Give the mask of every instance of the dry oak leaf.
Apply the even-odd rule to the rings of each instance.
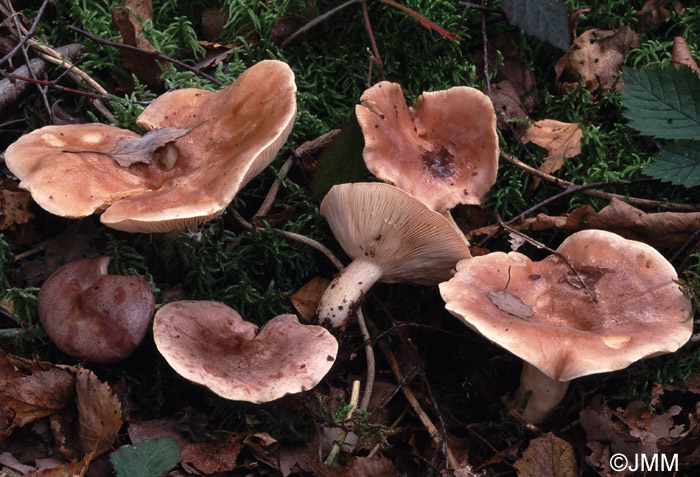
[[[566,159],[573,157],[581,153],[581,145],[582,131],[579,123],[567,123],[549,119],[545,119],[532,124],[522,137],[524,142],[531,142],[546,149],[548,153],[544,163],[540,165],[539,170],[547,174],[550,174],[557,171],[564,165]],[[539,178],[533,178],[533,187],[536,187],[540,180]]]
[[[38,419],[60,411],[71,402],[75,387],[75,379],[72,374],[47,362],[32,361],[9,355],[0,350],[0,427],[0,442],[8,435],[12,428],[19,427]]]
[[[591,29],[584,32],[574,40],[570,52],[561,57],[555,65],[556,78],[562,94],[573,91],[578,87],[579,76],[589,91],[601,90],[606,91],[611,89],[616,82],[627,53],[630,47],[638,45],[638,39],[636,34],[629,26],[625,25],[616,31]]]
[[[29,206],[31,202],[31,195],[27,191],[19,190],[14,191],[4,188],[0,183],[0,230],[7,230],[13,228],[15,225],[28,224],[35,215],[29,211]]]
[[[577,464],[573,447],[566,441],[556,436],[550,432],[543,436],[531,441],[527,449],[523,452],[523,456],[514,463],[514,465],[518,472],[518,477],[574,477],[578,475]]]
[[[100,381],[92,371],[85,369],[79,369],[76,376],[76,384],[77,404],[79,416],[79,441],[84,452],[91,453],[97,456],[112,449],[112,445],[116,438],[122,425],[122,405],[119,399],[112,391],[109,385]]]
[[[290,301],[301,317],[306,322],[311,322],[316,311],[321,298],[331,280],[317,275],[289,297]]]

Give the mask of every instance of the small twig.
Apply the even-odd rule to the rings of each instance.
[[[508,398],[505,395],[501,397],[502,404],[503,403],[511,414],[529,430],[533,432],[538,434],[542,434],[542,431],[538,427],[526,420],[518,410],[514,408],[514,407]]]
[[[350,0],[335,7],[307,23],[284,40],[281,44],[282,47],[285,47],[295,39],[302,34],[313,28],[345,8],[361,0]]]
[[[408,407],[404,407],[404,408],[400,414],[396,419],[388,428],[393,431],[400,423],[408,413]],[[381,444],[379,443],[374,446],[374,447],[370,452],[366,458],[371,459],[381,448]]]
[[[29,30],[25,32],[23,37],[20,33],[19,35],[20,41],[13,48],[10,52],[0,59],[0,65],[6,62],[14,56],[17,51],[25,45],[34,34],[36,30],[38,24],[50,0],[43,0]],[[11,12],[7,17],[11,16]]]
[[[340,450],[345,441],[348,433],[347,430],[343,429],[338,437],[335,441],[330,452],[327,457],[324,463],[328,466],[333,466]],[[357,405],[359,398],[359,392],[360,384],[359,380],[354,380],[352,384],[352,389],[351,393],[350,406],[345,418],[347,420],[351,419]]]
[[[376,63],[380,75],[380,79],[383,81],[385,79],[383,67],[383,62],[378,50],[371,26],[370,20],[367,9],[367,4],[366,0],[361,0],[360,3],[361,3],[365,25],[369,38],[372,51],[372,55],[370,58],[370,62]],[[371,83],[371,78],[369,78],[368,85]]]
[[[356,312],[358,323],[363,339],[366,353],[367,367],[367,375],[365,387],[360,405],[360,409],[365,411],[367,410],[372,396],[376,369],[371,337],[361,307],[358,307]]]
[[[609,200],[615,198],[634,205],[663,208],[667,209],[685,211],[700,211],[700,205],[674,203],[624,196],[619,194],[609,193],[593,189],[582,191],[585,194]],[[578,185],[542,172],[524,163],[511,155],[501,151],[499,156],[522,169],[562,188],[576,187]]]
[[[45,250],[45,246],[44,245],[40,245],[38,246],[33,248],[27,251],[17,254],[14,258],[14,261],[17,262],[36,254],[41,252]]]
[[[692,243],[697,240],[700,236],[700,229],[695,231],[673,255],[669,260],[669,262],[673,263],[683,251],[685,251],[690,245]]]
[[[568,259],[559,252],[551,248],[521,232],[505,224],[496,210],[495,214],[500,226],[510,233],[518,236],[532,245],[540,249],[543,249],[555,255],[565,262],[565,263],[575,275],[583,287],[590,295],[593,301],[597,303],[598,301],[593,293],[586,284],[576,268],[570,263]]]
[[[438,448],[442,448],[445,453],[450,468],[455,469],[459,468],[457,460],[448,447],[442,447],[442,440],[439,432],[429,417],[422,408],[418,400],[408,385],[400,388],[405,397]],[[403,374],[393,353],[386,343],[382,341],[379,346],[388,362],[397,382],[403,381]]]
[[[153,57],[159,60],[169,62],[206,79],[219,86],[223,86],[223,83],[211,76],[193,67],[173,58],[167,56],[157,51],[149,50],[122,43],[115,42],[101,38],[86,31],[68,24],[67,28],[72,31],[79,33],[85,36],[96,43],[107,46],[134,51]]]
[[[277,177],[274,181],[258,211],[252,217],[265,217],[270,211],[275,200],[281,184],[281,180],[285,178],[294,161],[293,157],[289,157],[282,166],[279,171]]]

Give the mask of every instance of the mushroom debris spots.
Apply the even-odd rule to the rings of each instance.
[[[102,364],[112,363],[130,356],[137,348],[145,336],[154,310],[155,298],[147,281],[139,276],[107,275],[108,256],[71,262],[55,271],[42,286],[38,295],[37,304],[40,321],[49,336],[59,349],[74,358]]]
[[[319,323],[329,322],[333,327],[343,327],[374,283],[378,281],[389,283],[404,282],[422,285],[434,285],[451,277],[457,261],[471,256],[468,245],[457,231],[443,215],[428,208],[425,204],[398,188],[385,183],[357,183],[337,185],[332,188],[321,203],[321,213],[327,220],[335,237],[353,262],[335,277],[322,296],[317,311]]]
[[[194,89],[177,90],[159,96],[139,117],[136,123],[151,132],[142,137],[130,131],[99,124],[48,126],[24,135],[7,149],[5,156],[7,166],[21,181],[20,186],[30,191],[35,201],[50,213],[74,219],[102,211],[101,221],[112,228],[132,232],[163,232],[203,223],[221,214],[239,190],[272,161],[291,131],[296,111],[294,74],[284,62],[267,60],[250,67],[230,86],[217,92]]]
[[[586,230],[571,235],[556,250],[569,264],[556,254],[536,263],[520,253],[497,252],[461,261],[453,278],[439,285],[448,310],[471,328],[524,360],[523,380],[515,401],[517,407],[527,391],[533,392],[524,416],[534,422],[541,420],[557,405],[570,380],[581,376],[621,369],[640,359],[675,351],[689,339],[692,331],[691,305],[677,285],[675,269],[654,248],[642,243],[625,239],[613,233],[597,230]],[[514,310],[493,299],[495,293],[505,290],[508,282],[507,292],[523,304]],[[559,396],[554,402],[543,406],[538,402],[554,395]],[[526,320],[521,313],[529,312]]]
[[[220,303],[209,301],[177,301],[165,305],[158,310],[154,319],[154,338],[157,348],[174,370],[183,377],[205,386],[217,394],[227,399],[257,403],[272,401],[288,394],[301,392],[313,388],[331,368],[337,355],[338,345],[334,337],[322,327],[300,324],[296,316],[291,314],[281,315],[271,319],[260,329],[252,323],[247,322],[233,309]]]
[[[496,180],[499,151],[495,111],[488,97],[474,88],[459,86],[442,91],[426,92],[419,97],[414,108],[407,107],[400,84],[381,81],[365,91],[356,107],[356,115],[364,135],[365,145],[363,156],[368,169],[381,180],[397,186],[425,203],[434,210],[444,213],[458,204],[479,204]]]

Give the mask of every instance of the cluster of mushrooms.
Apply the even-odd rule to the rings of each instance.
[[[678,287],[674,268],[651,246],[599,230],[585,230],[571,235],[547,258],[535,262],[519,252],[494,252],[472,258],[468,242],[449,213],[457,204],[479,204],[496,181],[499,151],[495,112],[488,96],[468,86],[421,94],[414,107],[407,106],[400,84],[382,81],[365,91],[355,112],[366,142],[363,155],[367,167],[381,182],[334,185],[319,207],[352,263],[336,275],[321,298],[317,312],[318,325],[302,325],[293,314],[273,318],[260,329],[242,319],[236,311],[217,302],[177,301],[161,306],[155,314],[153,332],[157,348],[176,372],[228,399],[261,403],[316,386],[335,361],[339,344],[327,329],[344,329],[374,282],[438,285],[447,310],[473,330],[524,360],[520,386],[512,401],[530,423],[543,421],[561,401],[572,378],[625,368],[636,360],[676,351],[692,334],[691,304]],[[272,161],[290,133],[296,113],[294,76],[288,65],[270,59],[248,69],[232,85],[216,93],[192,89],[170,92],[156,99],[137,120],[149,132],[143,136],[105,125],[49,126],[27,134],[6,150],[6,164],[40,205],[54,214],[80,218],[100,211],[104,225],[129,232],[163,232],[203,223],[221,214],[239,190]],[[107,257],[68,263],[48,279],[39,293],[39,312],[43,326],[59,348],[73,357],[99,363],[111,363],[132,354],[146,334],[155,305],[148,283],[141,278],[106,275]],[[70,305],[58,307],[57,295],[72,295]]]

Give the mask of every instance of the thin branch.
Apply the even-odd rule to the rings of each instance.
[[[130,45],[111,41],[101,38],[86,31],[68,24],[67,28],[72,31],[79,33],[98,44],[134,51],[153,57],[159,60],[169,62],[208,80],[219,86],[223,86],[223,83],[211,76],[193,67],[173,58],[167,56],[157,51],[148,50]]]
[[[42,16],[50,0],[43,0],[40,6],[36,16],[29,30],[25,33],[23,37],[19,34],[20,40],[16,46],[8,53],[4,57],[0,58],[0,65],[6,62],[13,57],[18,50],[23,47],[34,34],[36,30],[38,23]],[[6,15],[9,17],[10,15]]]
[[[370,19],[368,13],[366,0],[361,0],[362,11],[366,29],[369,37],[370,43],[372,50],[372,55],[370,58],[370,65],[373,61],[377,66],[380,74],[380,78],[382,81],[385,79],[383,67],[383,62],[379,53],[375,40],[371,26]],[[369,78],[368,85],[369,87],[371,84],[371,78]]]
[[[334,442],[331,450],[324,462],[326,466],[333,466],[342,446],[344,443],[348,433],[346,430],[342,430],[338,438]],[[357,405],[359,398],[360,381],[356,380],[352,382],[351,398],[349,403],[350,405],[345,418],[347,420],[351,419]]]
[[[355,3],[357,3],[361,0],[350,0],[340,5],[335,7],[307,23],[284,40],[281,44],[282,47],[286,47],[290,43],[299,36],[323,22],[343,9]]]
[[[615,198],[621,200],[630,204],[651,207],[656,207],[674,210],[687,211],[700,211],[700,205],[696,204],[686,204],[667,202],[631,197],[613,193],[609,193],[593,189],[582,191],[584,194],[606,199],[611,199]],[[511,155],[501,151],[499,156],[509,162],[526,171],[558,186],[564,188],[575,187],[578,185],[542,172],[524,163]]]

